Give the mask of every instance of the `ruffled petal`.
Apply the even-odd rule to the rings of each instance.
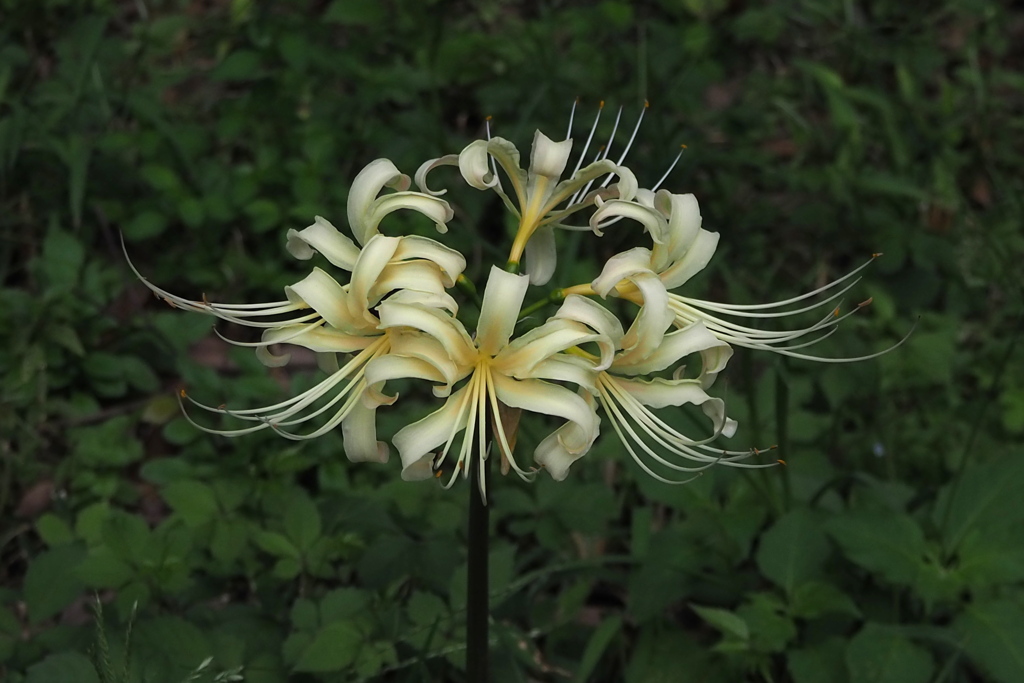
[[[442,384],[447,380],[433,365],[417,358],[389,354],[375,358],[368,362],[363,371],[366,382],[379,396],[385,382],[395,379],[420,379]],[[387,397],[387,403],[393,402],[392,397]]]
[[[286,248],[294,257],[303,260],[307,260],[311,258],[314,252],[319,252],[332,264],[347,271],[351,271],[359,255],[359,249],[352,240],[342,234],[328,221],[320,216],[316,216],[314,224],[300,231],[288,230]]]
[[[477,331],[476,342],[480,352],[493,357],[507,344],[516,324],[529,283],[529,277],[506,272],[492,265],[483,295]]]
[[[620,347],[624,334],[622,326],[618,319],[609,311],[598,303],[586,297],[574,294],[569,294],[553,317],[578,321],[586,325],[600,334],[603,338],[597,342],[602,352],[602,357],[599,369],[605,369],[611,364],[614,353]]]
[[[627,331],[621,342],[623,350],[619,358],[625,362],[633,362],[645,358],[661,346],[665,334],[675,321],[675,313],[669,309],[669,298],[668,293],[660,279],[651,272],[633,274],[629,279],[637,289],[642,300],[642,305],[633,323]]]
[[[371,219],[371,214],[378,196],[386,186],[403,193],[410,185],[409,177],[401,173],[389,159],[377,159],[362,169],[353,181],[348,197],[347,214],[350,227],[358,243],[362,245],[366,243],[375,231],[379,218],[375,224]]]
[[[353,270],[349,289],[348,304],[350,316],[363,318],[367,324],[376,325],[377,319],[369,310],[370,305],[369,296],[370,290],[377,282],[379,277],[391,260],[402,238],[374,234],[367,242],[362,250]]]

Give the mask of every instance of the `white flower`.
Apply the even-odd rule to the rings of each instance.
[[[395,210],[410,209],[433,219],[441,230],[453,214],[447,203],[439,198],[405,190],[410,180],[384,159],[369,164],[354,180],[348,203],[348,217],[361,248],[321,217],[303,231],[288,231],[287,249],[299,259],[309,259],[318,251],[333,265],[352,274],[348,283],[343,285],[317,266],[305,278],[285,288],[285,300],[259,304],[237,304],[187,300],[147,282],[128,260],[135,274],[159,297],[175,307],[205,313],[237,324],[263,330],[261,342],[229,342],[254,348],[261,361],[270,366],[286,365],[290,355],[274,356],[269,347],[286,342],[316,351],[329,376],[307,391],[279,403],[254,409],[234,410],[201,404],[182,392],[182,396],[201,409],[255,423],[249,427],[219,431],[193,423],[205,431],[227,436],[236,436],[268,428],[289,439],[313,439],[341,425],[347,457],[355,461],[387,461],[388,446],[377,441],[374,420],[376,407],[387,402],[365,379],[366,365],[390,352],[393,335],[381,327],[374,309],[387,296],[408,306],[457,312],[459,306],[445,290],[452,287],[466,265],[463,255],[431,239],[416,236],[390,237],[378,233],[381,218]],[[320,426],[302,433],[291,429],[316,419]],[[399,188],[398,192],[377,196],[385,186]],[[353,354],[345,363],[338,363],[338,354]]]
[[[597,125],[596,118],[587,140],[569,177],[561,181],[572,151],[573,139],[567,135],[565,139],[557,143],[540,131],[535,131],[528,170],[521,169],[519,150],[509,141],[498,136],[472,142],[461,153],[427,161],[416,173],[416,184],[425,192],[439,196],[446,191],[431,191],[427,185],[427,173],[440,166],[457,164],[465,181],[477,190],[495,190],[519,222],[508,260],[512,270],[517,271],[525,254],[531,284],[540,285],[548,282],[557,264],[553,228],[566,226],[564,221],[580,210],[593,206],[599,199],[613,197],[631,200],[638,189],[635,175],[622,164],[633,138],[615,162],[607,157],[609,147],[604,147],[592,163],[582,166]],[[507,192],[496,168],[501,167],[511,191]],[[605,180],[593,192],[590,187],[603,176]],[[609,184],[613,176],[617,178],[615,184]]]
[[[449,486],[459,472],[466,476],[471,455],[486,459],[488,440],[494,441],[509,466],[525,479],[533,472],[520,466],[513,455],[512,436],[507,433],[502,419],[490,420],[494,432],[489,440],[488,417],[501,414],[501,406],[563,418],[572,427],[555,437],[566,452],[579,456],[587,451],[598,434],[598,420],[584,398],[554,382],[592,383],[592,370],[562,351],[585,343],[596,342],[606,363],[610,363],[613,350],[607,340],[574,316],[568,301],[566,309],[539,327],[510,342],[528,284],[528,278],[492,267],[485,291],[475,339],[471,338],[461,323],[443,310],[412,307],[390,298],[379,306],[382,328],[397,332],[391,356],[369,363],[365,377],[372,385],[400,377],[428,379],[436,382],[435,394],[448,396],[442,408],[397,432],[393,441],[402,459],[404,480],[425,479],[441,471],[459,433],[465,431],[451,470]],[[404,335],[412,335],[407,344],[396,340]],[[466,380],[461,387],[451,393],[454,383]],[[443,449],[436,459],[432,451],[443,444]],[[395,358],[405,354],[407,359],[397,364]]]
[[[675,195],[663,190],[656,193],[640,191],[635,201],[613,200],[602,203],[590,219],[595,228],[623,218],[638,221],[653,238],[653,249],[637,247],[610,258],[601,273],[591,284],[569,288],[565,292],[609,294],[626,299],[649,310],[647,317],[667,314],[677,326],[684,328],[700,321],[716,338],[729,344],[773,352],[793,357],[824,362],[851,362],[877,357],[878,353],[855,358],[823,358],[802,353],[797,350],[817,343],[834,332],[837,323],[871,301],[864,302],[843,316],[834,302],[856,284],[859,278],[849,281],[881,254],[874,254],[871,260],[838,279],[810,292],[778,302],[747,305],[727,304],[696,299],[668,291],[679,287],[704,268],[715,252],[720,235],[703,229],[696,199],[691,195]],[[827,306],[827,314],[810,326],[785,330],[762,330],[738,323],[727,318],[774,319],[798,315]],[[648,284],[652,275],[660,279],[666,294]],[[828,295],[815,303],[793,307],[820,295]],[[823,333],[808,341],[803,339],[816,333]]]

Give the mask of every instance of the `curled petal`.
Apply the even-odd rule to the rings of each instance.
[[[554,180],[560,178],[568,161],[572,146],[572,138],[559,142],[555,142],[538,130],[535,134],[531,151],[529,175],[542,175]]]
[[[599,434],[599,419],[593,409],[583,397],[567,389],[544,381],[532,379],[517,380],[495,373],[493,376],[496,394],[499,400],[511,407],[554,416],[568,420],[575,427],[564,431],[558,438],[558,442],[568,453],[579,456],[586,452]]]
[[[312,272],[299,282],[285,288],[285,292],[289,299],[300,301],[314,310],[331,325],[342,330],[355,330],[363,326],[363,321],[353,319],[346,304],[348,296],[347,292],[329,275],[320,268],[314,268]]]
[[[578,396],[592,416],[592,426],[574,422],[568,422],[557,429],[538,444],[534,454],[535,461],[546,469],[556,481],[561,481],[565,479],[572,464],[586,454],[599,432],[599,419],[596,413],[596,402],[588,393],[582,392]]]
[[[300,326],[294,325],[268,329],[263,332],[262,341],[264,345],[279,343],[286,343],[304,347],[319,353],[349,353],[361,350],[378,340],[379,336],[371,336],[352,334],[331,327],[319,326],[297,335],[295,333]]]
[[[566,354],[559,354],[534,365],[529,373],[524,374],[521,378],[539,379],[571,383],[575,384],[593,394],[597,393],[596,383],[598,371],[594,368],[593,363],[586,359]]]
[[[599,333],[607,337],[613,346],[617,348],[624,335],[622,326],[618,319],[602,305],[586,297],[575,294],[570,294],[565,299],[553,317],[574,320],[587,325]]]
[[[660,244],[665,241],[668,230],[667,220],[657,211],[634,202],[614,199],[601,203],[590,219],[590,225],[596,235],[602,235],[601,228],[613,221],[623,218],[630,219],[640,223],[656,244]]]
[[[431,451],[449,440],[449,436],[466,427],[462,407],[468,391],[469,384],[458,390],[449,397],[441,408],[418,421],[404,427],[395,434],[392,441],[400,456],[403,467],[401,476],[403,480],[412,481],[428,479],[433,475]]]
[[[527,376],[537,364],[566,349],[593,341],[605,341],[586,326],[574,321],[562,319],[552,319],[512,341],[495,356],[495,367],[506,374],[515,377]]]
[[[307,260],[311,258],[314,252],[319,252],[332,264],[347,271],[351,271],[359,255],[359,248],[347,237],[342,235],[328,220],[316,215],[314,224],[300,231],[288,230],[286,248],[295,257],[302,260]]]
[[[650,272],[644,273],[633,274],[629,280],[637,289],[642,300],[642,305],[633,323],[621,341],[623,352],[620,356],[620,361],[631,362],[645,358],[660,347],[664,336],[675,320],[675,313],[669,309],[669,295],[664,285],[657,276]]]
[[[670,265],[668,269],[659,274],[667,289],[671,290],[679,287],[703,269],[708,263],[714,254],[719,240],[719,234],[700,229],[695,239],[681,259]]]
[[[394,255],[394,260],[403,260],[421,259],[433,262],[441,269],[445,276],[444,285],[447,289],[453,286],[456,280],[466,267],[466,259],[461,253],[429,238],[413,235],[403,237]]]
[[[476,343],[482,353],[493,356],[506,346],[516,324],[529,283],[529,277],[506,272],[492,265],[483,296],[477,331]]]
[[[643,404],[654,409],[689,404],[701,406],[704,413],[712,420],[715,432],[729,437],[735,429],[735,422],[727,418],[724,411],[724,402],[707,394],[697,380],[670,380],[659,378],[653,378],[649,380],[638,380],[615,378],[614,381],[619,388],[627,392]]]
[[[656,195],[655,205],[660,213],[668,218],[667,236],[664,245],[656,245],[653,250],[652,263],[656,272],[661,272],[681,258],[696,240],[701,224],[701,217],[698,203],[693,194],[680,195],[661,190]]]
[[[485,190],[493,187],[497,184],[498,180],[492,171],[489,163],[488,142],[484,140],[474,140],[458,155],[458,166],[463,177],[470,186],[480,190]]]
[[[401,289],[396,291],[388,298],[389,302],[399,303],[429,308],[448,310],[453,316],[458,310],[458,305],[454,298],[445,292],[427,292],[410,289]]]
[[[459,166],[459,155],[452,154],[429,160],[425,162],[419,167],[414,176],[414,180],[417,187],[423,192],[432,196],[439,196],[445,194],[447,190],[431,191],[427,184],[427,176],[430,171],[442,166]]]
[[[436,230],[442,234],[447,232],[446,223],[452,219],[454,213],[450,206],[445,200],[425,194],[414,192],[397,192],[383,196],[376,200],[371,210],[365,218],[363,226],[365,233],[361,243],[365,243],[377,232],[380,222],[389,214],[395,211],[406,209],[417,211],[434,221]]]
[[[361,318],[369,325],[376,325],[377,319],[370,311],[369,293],[391,260],[401,242],[401,238],[375,234],[367,242],[362,250],[353,270],[349,291],[348,304],[350,315],[354,318]]]
[[[633,279],[638,275],[654,273],[651,267],[651,251],[641,246],[615,255],[608,260],[601,272],[591,285],[595,292],[604,299],[620,282]]]
[[[346,455],[351,462],[373,462],[386,463],[389,458],[389,450],[387,444],[377,440],[375,424],[376,409],[364,405],[357,401],[348,414],[341,422],[344,448]]]
[[[557,257],[553,226],[547,225],[539,228],[533,233],[525,247],[525,269],[530,279],[530,284],[540,286],[548,283],[554,273],[557,262]]]
[[[700,352],[704,361],[702,376],[706,373],[716,374],[724,368],[732,353],[731,347],[710,332],[700,320],[686,327],[664,335],[661,345],[652,352],[641,358],[637,358],[632,361],[625,359],[616,359],[612,366],[615,373],[629,375],[648,375],[670,367],[689,354]]]
[[[477,357],[476,347],[460,321],[438,310],[396,301],[391,297],[380,304],[378,308],[381,329],[400,327],[406,327],[426,333],[442,345],[449,358],[459,365],[466,366],[472,365]]]
[[[387,354],[373,359],[365,365],[364,374],[367,384],[375,389],[379,393],[383,384],[389,380],[396,379],[421,379],[441,384],[446,383],[446,377],[439,372],[432,364],[416,358]]]
[[[379,218],[375,224],[371,221],[370,216],[378,196],[386,186],[403,193],[410,185],[409,177],[399,172],[396,166],[388,159],[377,159],[362,169],[353,181],[349,194],[347,206],[347,215],[350,227],[358,243],[365,244],[376,230]]]

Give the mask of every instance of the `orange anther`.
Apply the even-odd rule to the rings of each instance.
[[[884,255],[883,254],[882,252],[872,253],[872,258],[878,258]]]
[[[647,108],[649,108],[650,104],[648,100],[645,99],[644,106],[645,110]]]
[[[488,115],[485,117],[485,121],[490,121],[494,118],[490,115]]]
[[[683,149],[688,149],[688,146],[686,144],[682,144],[679,146]]]
[[[599,103],[599,109],[603,109],[605,105],[605,101],[603,100],[602,99]]]
[[[443,470],[438,469],[434,474],[435,478],[439,478],[442,477],[443,474]]]
[[[786,460],[778,459],[777,458],[777,463],[783,465],[783,466],[787,466],[787,463],[784,461]]]
[[[858,304],[858,308],[870,305],[873,301],[873,297],[869,297],[868,299]]]
[[[187,398],[187,394],[185,389],[183,388],[179,390],[179,394],[181,398]]]

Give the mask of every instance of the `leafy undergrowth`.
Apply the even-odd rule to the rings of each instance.
[[[644,98],[652,104],[629,162],[644,181],[658,178],[682,142],[689,147],[666,187],[698,195],[706,227],[722,233],[719,257],[693,289],[739,303],[787,298],[885,251],[854,292],[874,301],[821,347],[823,355],[857,356],[894,344],[917,322],[906,344],[876,361],[835,366],[738,353],[721,390],[740,425],[737,448],[778,444],[787,466],[757,471],[714,470],[684,487],[666,487],[643,476],[614,439],[603,439],[564,483],[498,481],[491,510],[494,681],[908,683],[1024,680],[1024,454],[1021,260],[1024,17],[996,0],[949,0],[926,7],[889,0],[760,4],[728,0],[456,3],[361,0],[287,3],[0,1],[0,273],[0,402],[0,676],[11,683],[141,681],[463,681],[466,488],[400,482],[397,465],[349,465],[338,434],[296,446],[264,432],[236,440],[208,437],[183,420],[174,395],[184,386],[207,402],[257,406],[311,384],[316,364],[297,353],[287,368],[270,370],[212,335],[208,318],[168,309],[132,279],[118,237],[147,278],[183,295],[236,301],[276,299],[300,270],[283,251],[284,233],[323,215],[342,224],[348,183],[362,165],[384,155],[409,173],[424,159],[456,151],[483,130],[483,115],[524,148],[534,127],[561,131],[575,96],[582,116],[602,98],[634,117]],[[446,240],[468,253],[473,276],[492,264],[484,207],[468,195]],[[588,280],[630,235],[610,229],[599,247],[573,264],[573,281]],[[385,437],[412,419],[403,409],[380,417]],[[519,448],[529,453],[538,435],[524,433]]]

